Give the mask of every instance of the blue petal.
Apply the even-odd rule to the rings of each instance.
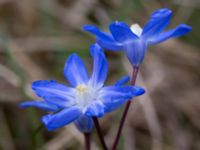
[[[105,80],[106,80],[108,69],[108,64],[106,60],[105,56],[101,48],[98,44],[93,44],[95,45],[91,45],[91,51],[90,49],[91,54],[93,57],[93,72],[91,77],[90,82],[93,86],[97,86],[99,85],[100,87],[103,86]]]
[[[114,111],[123,105],[127,100],[125,99],[115,99],[115,101],[114,102],[110,101],[107,101],[105,104],[105,112],[108,113]]]
[[[189,26],[184,24],[182,24],[173,29],[162,33],[157,36],[153,37],[153,38],[148,40],[148,44],[157,44],[164,41],[169,39],[171,38],[175,38],[183,35],[191,31],[193,29]]]
[[[136,86],[107,86],[109,87],[104,87],[100,92],[100,96],[97,98],[101,100],[105,107],[105,111],[108,112],[109,112],[116,109],[124,103],[125,101],[130,100],[134,97],[143,94],[145,92],[144,89],[141,88]]]
[[[75,124],[79,131],[85,133],[90,133],[92,131],[93,127],[94,126],[93,121],[91,117],[88,117],[84,115],[81,115],[78,119],[74,121]]]
[[[33,82],[32,87],[32,88],[37,95],[45,100],[49,103],[59,106],[64,107],[68,107],[74,105],[75,103],[74,99],[75,91],[73,88],[66,87],[65,85],[60,84],[55,81],[51,80],[52,81],[43,80],[39,80],[41,81],[37,81]]]
[[[55,112],[61,109],[62,109],[62,108],[52,104],[48,103],[44,101],[28,101],[20,103],[20,107],[25,108],[32,107],[36,107],[45,111],[48,111]]]
[[[129,60],[132,65],[140,65],[138,64],[142,63],[143,60],[146,52],[147,46],[146,41],[144,41],[141,39],[139,40],[130,42],[125,44],[124,48],[125,50],[125,52]]]
[[[113,98],[111,99],[120,98],[126,97],[124,98],[128,99],[132,97],[131,90],[132,89],[131,86],[107,86],[103,88],[102,88],[100,92],[99,90],[99,97],[101,97],[97,99]]]
[[[153,12],[150,18],[150,19],[145,26],[142,33],[142,36],[151,37],[161,32],[170,22],[171,17],[172,15],[172,11],[166,8],[162,8],[164,9],[160,9]]]
[[[145,90],[142,88],[138,86],[131,86],[132,89],[131,90],[133,96],[139,96],[145,93]]]
[[[71,54],[66,62],[64,69],[64,73],[65,77],[70,83],[73,87],[75,87],[80,84],[84,84],[88,82],[89,78],[88,80],[88,74],[85,66],[83,62],[76,54],[72,54],[72,56]]]
[[[120,86],[126,84],[128,81],[129,83],[130,77],[128,76],[124,76],[118,80],[115,84],[115,86]]]
[[[90,106],[88,106],[84,114],[89,117],[94,117],[92,116],[101,117],[103,116],[105,112],[104,111],[104,104],[100,101],[96,100],[96,101],[90,104]]]
[[[98,44],[102,47],[108,50],[119,51],[117,50],[122,50],[123,48],[123,44],[118,42],[114,40],[112,36],[107,34],[107,33],[100,31],[97,27],[90,25],[87,25],[83,26],[83,29],[95,35],[96,35],[97,41]]]
[[[49,131],[51,131],[64,126],[72,122],[77,119],[78,119],[81,114],[81,111],[77,108],[79,107],[72,107],[64,109],[63,110],[55,114],[50,114],[42,117],[42,121],[45,125]]]
[[[112,34],[115,40],[119,42],[126,42],[130,40],[133,40],[138,39],[137,35],[136,35],[131,31],[130,27],[123,22],[119,22],[117,21],[112,23],[111,23],[109,27],[110,31]]]

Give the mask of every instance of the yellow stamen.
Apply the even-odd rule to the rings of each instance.
[[[76,88],[78,91],[82,93],[86,91],[87,87],[84,85],[78,85]]]

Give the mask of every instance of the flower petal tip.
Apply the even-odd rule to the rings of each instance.
[[[146,91],[142,88],[141,87],[138,91],[138,95],[141,95],[145,93]]]
[[[38,87],[43,86],[47,86],[51,84],[57,83],[57,81],[55,80],[48,80],[50,81],[46,80],[36,80],[38,81],[34,81],[32,84],[32,89],[34,90]]]
[[[126,75],[128,76],[125,76],[119,79],[115,84],[115,86],[121,86],[125,84],[130,81],[130,76]]]
[[[192,27],[186,24],[181,24],[180,26],[182,29],[183,30],[186,32],[190,32],[192,29]]]
[[[92,25],[85,25],[81,28],[86,31],[91,32],[98,30],[98,28],[96,26]]]
[[[26,103],[27,102],[23,102],[19,104],[18,107],[19,108],[27,108]]]
[[[162,8],[160,9],[159,9],[155,11],[152,13],[152,17],[164,17],[171,16],[173,14],[172,10],[171,10],[167,8]]]
[[[136,86],[134,86],[134,92],[136,96],[139,96],[145,93],[146,92],[143,88]]]
[[[49,122],[51,116],[49,115],[45,115],[47,116],[43,116],[41,119],[41,120],[47,129],[48,131],[52,131],[56,129],[56,128],[51,127],[51,124]]]

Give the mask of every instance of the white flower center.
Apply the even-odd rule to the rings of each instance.
[[[131,24],[131,28],[130,26],[131,31],[139,37],[141,36],[143,29],[137,24],[133,24],[132,26]]]
[[[95,89],[93,87],[86,85],[81,84],[77,86],[76,89],[76,102],[82,109],[83,110],[89,105],[90,105],[92,101],[96,100],[97,94],[95,93],[97,93]]]

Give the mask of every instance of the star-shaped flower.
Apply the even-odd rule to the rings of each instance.
[[[102,117],[105,113],[110,112],[116,109],[122,105],[126,101],[131,99],[135,96],[139,96],[145,92],[142,88],[135,86],[126,86],[122,85],[127,81],[127,77],[122,79],[112,86],[103,86],[107,76],[108,66],[105,56],[102,50],[97,43],[91,46],[91,54],[93,58],[93,71],[90,78],[89,78],[84,64],[80,58],[75,54],[70,55],[66,63],[64,69],[64,75],[71,85],[71,87],[58,83],[53,80],[49,81],[45,80],[37,81],[33,82],[32,87],[36,95],[44,99],[39,101],[31,101],[23,102],[20,106],[24,108],[34,106],[53,113],[46,115],[42,117],[42,121],[45,125],[49,131],[62,127],[72,122],[74,122],[79,130],[82,132],[89,132],[93,129],[93,124],[92,117]]]
[[[169,25],[172,14],[172,11],[166,8],[165,8],[154,11],[152,14],[149,21],[146,24],[143,29],[137,24],[133,24],[133,25],[129,27],[126,23],[116,21],[111,23],[109,27],[111,34],[108,34],[99,30],[96,26],[90,25],[84,25],[83,29],[95,35],[97,40],[97,43],[104,48],[108,50],[118,51],[121,50],[125,50],[125,52],[129,60],[132,65],[137,66],[143,61],[145,54],[149,45],[154,45],[165,41],[171,38],[173,38],[181,36],[191,31],[191,27],[185,24],[181,24],[179,25],[175,28],[167,31],[162,31]]]

